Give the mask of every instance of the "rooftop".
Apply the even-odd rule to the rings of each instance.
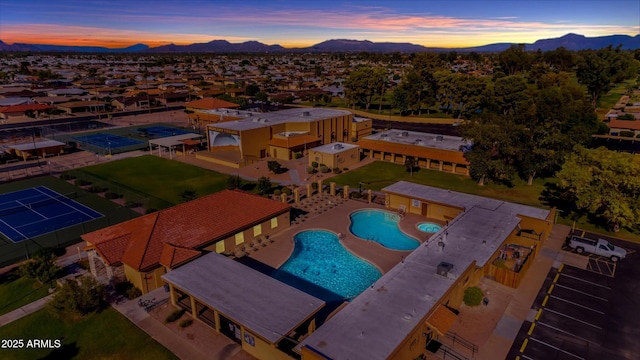
[[[320,108],[294,108],[267,113],[260,113],[237,111],[229,110],[229,115],[237,117],[247,117],[244,119],[209,125],[209,127],[220,129],[242,131],[266,127],[279,124],[301,122],[312,122],[335,117],[352,115],[349,111]],[[223,111],[218,110],[218,113],[223,113]],[[207,112],[210,113],[217,113],[215,112]]]
[[[26,143],[22,144],[12,145],[7,146],[8,148],[23,151],[52,147],[59,146],[63,146],[66,144],[61,142],[53,140],[43,141]]]
[[[335,142],[333,143],[327,144],[313,148],[312,150],[315,151],[330,154],[335,154],[339,153],[359,147],[358,145],[339,142]]]
[[[420,146],[445,150],[459,151],[462,146],[468,146],[469,142],[460,137],[434,134],[420,132],[393,129],[364,137],[363,139],[386,141],[399,144]]]
[[[209,307],[216,309],[225,316],[244,325],[250,331],[272,343],[276,343],[322,308],[326,303],[314,297],[217,253],[210,253],[162,276],[165,280],[192,295]]]

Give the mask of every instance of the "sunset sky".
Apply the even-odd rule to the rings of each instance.
[[[501,42],[531,43],[539,39],[558,37],[571,32],[591,37],[618,34],[637,35],[640,31],[640,0],[608,1],[579,0],[567,1],[545,0],[526,1],[514,0],[481,1],[444,0],[350,1],[320,0],[309,1],[265,0],[220,1],[113,0],[0,0],[0,40],[10,44],[17,42],[36,44],[95,45],[113,48],[143,43],[153,47],[170,43],[185,44],[223,39],[233,42],[255,40],[268,44],[279,44],[286,47],[304,47],[329,39],[348,39],[413,43],[433,47],[466,47]]]

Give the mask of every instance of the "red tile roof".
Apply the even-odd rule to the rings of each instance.
[[[201,251],[178,247],[165,243],[163,248],[159,262],[168,268],[174,268],[191,260],[192,260],[201,255]]]
[[[44,104],[21,104],[19,105],[14,105],[10,106],[0,107],[0,113],[5,113],[24,112],[29,110],[34,111],[39,111],[49,109],[55,109],[55,106],[52,106]]]
[[[435,160],[440,160],[460,164],[469,164],[462,152],[458,151],[447,150],[407,144],[393,143],[386,141],[382,141],[367,139],[362,139],[357,143],[362,149],[366,149],[378,151],[383,151],[387,153],[401,154],[418,158],[423,158]]]
[[[237,232],[263,222],[275,216],[289,211],[289,205],[259,196],[237,190],[225,190],[220,192],[106,228],[82,236],[89,246],[93,245],[108,264],[117,264],[121,262],[139,271],[148,271],[160,265],[179,264],[193,257],[194,251],[214,242],[231,236]],[[177,249],[166,249],[167,244]],[[125,235],[129,235],[129,241],[124,241]]]
[[[633,130],[640,130],[640,121],[636,120],[625,120],[611,119],[609,123],[609,128],[615,128]]]
[[[230,102],[229,102],[215,98],[204,98],[198,100],[192,101],[185,104],[185,107],[190,108],[204,109],[207,110],[223,108],[236,108],[240,105]]]

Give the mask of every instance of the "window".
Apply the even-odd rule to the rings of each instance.
[[[235,234],[235,244],[238,245],[243,243],[244,241],[244,233],[242,232]]]
[[[275,217],[271,219],[271,227],[272,229],[277,227],[278,225],[278,219],[279,218]]]
[[[262,234],[262,225],[260,224],[253,226],[253,236],[256,237]]]
[[[225,251],[225,245],[224,240],[223,240],[216,243],[216,251],[217,253],[221,253]]]

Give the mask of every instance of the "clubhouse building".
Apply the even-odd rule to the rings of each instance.
[[[211,114],[218,113],[235,120],[207,124],[207,133],[208,153],[198,153],[197,157],[209,161],[237,168],[251,164],[268,157],[278,160],[286,160],[293,159],[297,153],[302,154],[311,148],[336,142],[347,142],[354,138],[371,131],[370,120],[362,120],[354,121],[353,116],[349,111],[318,108],[295,108],[267,113],[260,113],[220,109],[211,111]]]
[[[268,236],[290,226],[290,206],[283,203],[237,190],[226,190],[149,214],[93,232],[81,235],[86,244],[91,273],[97,278],[107,282],[115,283],[129,281],[144,294],[163,285],[162,275],[168,271],[210,252],[231,254],[266,240]]]

